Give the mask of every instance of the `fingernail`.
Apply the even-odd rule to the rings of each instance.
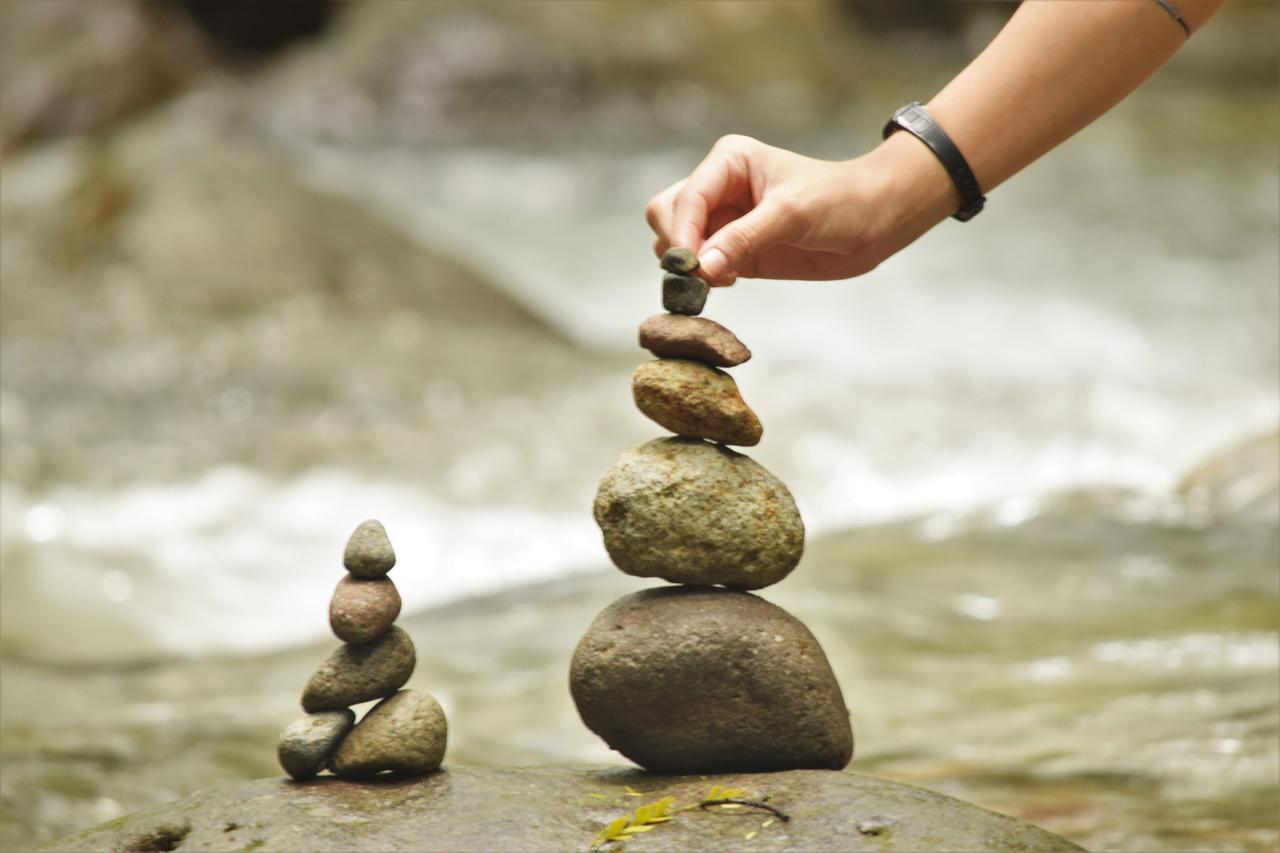
[[[728,260],[721,250],[713,248],[700,255],[698,259],[700,268],[706,277],[719,278],[728,272]]]

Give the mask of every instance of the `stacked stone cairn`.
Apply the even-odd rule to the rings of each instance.
[[[287,726],[280,736],[277,752],[280,764],[291,777],[302,781],[328,769],[342,777],[367,778],[386,772],[404,775],[424,774],[439,768],[446,750],[447,722],[441,707],[429,693],[401,689],[413,672],[416,662],[415,646],[407,633],[394,625],[402,606],[399,593],[387,574],[396,563],[394,551],[382,525],[372,519],[361,524],[350,537],[343,558],[348,573],[340,580],[330,601],[329,618],[332,631],[344,643],[318,668],[306,685],[300,702],[306,715]],[[358,723],[350,706],[381,699]]]
[[[729,329],[701,316],[709,285],[695,274],[698,260],[688,249],[673,248],[664,255],[663,304],[669,313],[648,318],[639,328],[640,345],[658,357],[635,370],[631,385],[639,411],[677,436],[656,439],[624,453],[602,478],[593,510],[611,560],[627,575],[661,578],[674,584],[626,595],[600,613],[575,650],[570,669],[570,689],[583,722],[615,750],[650,771],[672,773],[742,772],[845,767],[853,755],[853,732],[843,696],[822,648],[802,623],[782,609],[750,593],[782,580],[801,560],[804,525],[788,488],[761,466],[725,445],[755,446],[763,436],[761,422],[744,401],[733,378],[723,370],[749,360],[751,353]]]

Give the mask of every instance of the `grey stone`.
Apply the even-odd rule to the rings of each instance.
[[[307,683],[302,698],[302,708],[308,712],[342,709],[359,703],[392,695],[408,680],[416,664],[416,653],[411,639],[405,631],[395,626],[374,642],[362,644],[345,644],[338,649],[320,666]]]
[[[660,314],[647,318],[639,328],[639,345],[660,358],[685,358],[718,367],[731,367],[750,360],[751,352],[732,331],[710,319],[676,314]]]
[[[873,816],[859,820],[855,825],[858,831],[865,835],[881,835],[892,831],[898,822],[896,819],[883,815],[873,815]]]
[[[384,771],[405,775],[420,775],[437,769],[441,765],[447,745],[447,722],[443,711],[432,695],[405,689],[389,697],[370,710],[351,733],[345,738],[332,759],[332,769],[339,775],[351,777],[369,777]]]
[[[669,312],[686,315],[698,315],[703,310],[709,291],[709,285],[701,278],[668,272],[663,276],[662,295],[662,306]]]
[[[586,850],[602,827],[642,805],[671,795],[677,807],[701,802],[713,785],[740,788],[782,810],[791,819],[760,826],[772,815],[743,808],[727,814],[691,809],[626,842],[628,850],[662,853],[669,851],[794,851],[878,853],[888,850],[885,837],[865,836],[854,828],[855,821],[872,814],[892,815],[897,821],[892,839],[895,851],[945,850],[960,853],[1021,850],[1042,853],[1080,853],[1082,848],[1028,823],[914,786],[860,774],[813,770],[715,776],[662,776],[615,768],[551,767],[452,767],[421,778],[372,783],[322,777],[304,784],[269,778],[206,790],[174,803],[154,807],[56,841],[48,849],[59,851],[190,849],[227,852],[254,849],[277,851],[511,851]],[[749,842],[744,835],[759,830]]]
[[[643,577],[659,577],[675,583],[724,585],[741,589],[758,589],[780,581],[798,564],[804,548],[804,525],[790,493],[780,481],[750,458],[723,447],[695,439],[671,438],[655,440],[623,453],[602,479],[595,499],[594,516],[601,529],[607,551],[617,567],[627,574]]]
[[[316,775],[325,765],[343,737],[354,726],[355,714],[349,708],[338,711],[327,711],[307,715],[289,724],[280,735],[277,748],[277,757],[282,768],[293,778],[301,780]]]
[[[329,618],[331,628],[336,636],[343,641],[356,644],[369,642],[385,634],[391,627],[400,613],[402,602],[394,583],[388,578],[362,579],[347,574],[339,582],[330,601]]]
[[[683,247],[672,247],[667,249],[660,261],[660,265],[663,269],[672,273],[683,275],[691,273],[699,268],[699,262],[696,256],[690,249]]]
[[[367,520],[359,525],[349,538],[344,553],[344,565],[351,574],[361,578],[378,578],[384,576],[394,567],[396,560],[394,551],[385,530],[380,522],[373,520]]]
[[[758,444],[762,436],[763,428],[757,416],[744,401],[733,378],[725,372],[698,362],[684,359],[659,359],[639,366],[632,376],[632,389],[635,402],[640,411],[660,425],[679,435],[708,439],[719,443],[746,446]]]
[[[661,587],[626,595],[602,611],[579,643],[570,666],[570,691],[584,723],[611,747],[650,771],[683,773],[748,772],[800,769],[843,769],[853,755],[853,732],[841,691],[823,651],[806,627],[786,611],[749,593],[702,587]]]

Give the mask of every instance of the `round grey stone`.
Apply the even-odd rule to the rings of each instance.
[[[672,247],[667,249],[660,261],[660,266],[667,271],[678,274],[686,274],[691,273],[699,268],[699,262],[696,256],[690,249],[683,247]]]
[[[822,648],[803,624],[782,609],[751,594],[715,588],[661,587],[624,596],[598,615],[576,649],[570,667],[570,691],[584,723],[615,750],[650,771],[680,773],[742,772],[844,768],[853,756],[853,733],[841,691]]]
[[[320,666],[307,683],[302,698],[302,708],[309,712],[341,709],[359,703],[392,695],[408,680],[416,664],[416,653],[411,639],[405,631],[394,626],[386,634],[368,644],[345,644],[338,649]]]
[[[668,272],[663,276],[662,295],[662,303],[665,310],[673,313],[685,315],[698,315],[703,310],[709,291],[709,285],[701,278]]]
[[[381,523],[375,520],[367,520],[359,525],[349,538],[344,553],[344,566],[353,575],[363,578],[376,578],[384,576],[394,567],[396,560],[394,551],[384,528]]]
[[[349,709],[309,714],[289,724],[280,735],[277,748],[277,754],[280,765],[294,779],[303,780],[316,775],[325,765],[343,737],[354,726],[355,714]]]
[[[363,579],[346,574],[339,582],[330,601],[329,618],[331,629],[338,638],[349,643],[366,643],[380,637],[389,630],[400,613],[402,602],[394,583],[388,578]]]
[[[368,777],[383,772],[411,775],[428,773],[440,767],[447,745],[447,723],[443,710],[433,697],[423,692],[406,690],[389,697],[369,711],[352,732],[346,737],[333,757],[332,768],[338,775],[352,777]]]
[[[622,454],[602,479],[594,502],[594,517],[602,531],[606,549],[616,566],[627,574],[643,577],[659,577],[674,583],[706,585],[720,584],[738,589],[758,589],[782,580],[799,562],[804,548],[804,525],[790,492],[779,480],[747,456],[698,439],[670,438],[654,440]]]

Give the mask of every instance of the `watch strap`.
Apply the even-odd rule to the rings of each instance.
[[[951,139],[919,102],[912,102],[895,111],[883,130],[883,139],[900,129],[906,130],[917,137],[935,154],[949,174],[960,196],[960,207],[952,217],[963,222],[971,219],[983,209],[986,200],[982,193],[976,177],[958,148]]]

